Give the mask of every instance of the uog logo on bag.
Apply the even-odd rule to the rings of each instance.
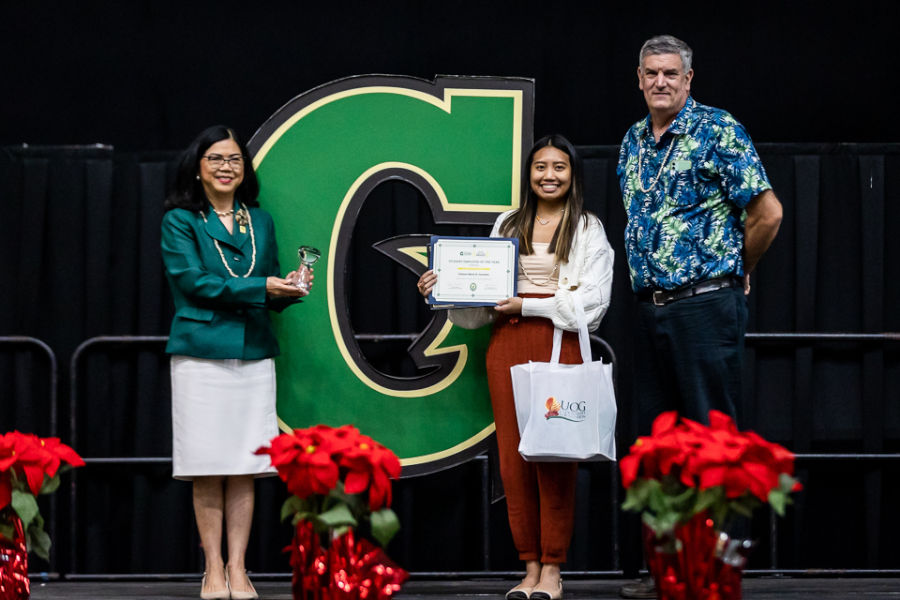
[[[546,420],[553,419],[562,419],[574,422],[580,422],[585,420],[586,416],[586,405],[584,401],[578,402],[560,401],[551,395],[544,404],[548,411],[544,416]]]

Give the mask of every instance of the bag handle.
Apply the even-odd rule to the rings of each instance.
[[[580,297],[576,294],[572,294],[571,297],[575,310],[576,322],[578,326],[579,342],[583,364],[592,362],[589,334],[587,327],[587,320]],[[554,326],[554,334],[551,358],[550,362],[558,365],[561,349],[563,330]]]

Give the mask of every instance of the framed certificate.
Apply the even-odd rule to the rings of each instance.
[[[429,252],[429,266],[438,277],[427,302],[435,308],[448,308],[466,306],[491,306],[500,300],[515,296],[518,273],[518,239],[507,238],[431,236]]]

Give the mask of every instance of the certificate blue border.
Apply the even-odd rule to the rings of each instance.
[[[436,242],[444,239],[457,240],[500,241],[512,242],[515,250],[515,264],[518,272],[519,248],[519,242],[518,238],[511,238],[475,236],[445,236],[431,235],[428,251],[428,269],[434,269],[433,257],[434,253],[433,249]],[[431,305],[433,309],[446,309],[462,307],[495,306],[497,302],[465,302],[443,303],[437,302],[431,292],[426,300],[427,304]],[[517,285],[518,275],[517,271],[513,281],[513,296],[517,296]]]

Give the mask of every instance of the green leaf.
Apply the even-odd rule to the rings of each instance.
[[[60,481],[58,474],[53,477],[45,477],[42,487],[39,494],[48,494],[53,493],[59,488],[61,479]]]
[[[783,517],[785,514],[786,505],[790,502],[790,499],[786,493],[780,489],[771,489],[767,498],[769,503],[777,515]]]
[[[736,513],[749,518],[752,517],[753,511],[753,507],[748,504],[743,502],[736,501],[731,503],[731,510]]]
[[[306,520],[313,522],[314,526],[316,526],[315,520],[317,515],[315,513],[308,511],[301,511],[294,514],[291,522],[294,527],[301,521]],[[324,530],[320,528],[319,530]]]
[[[27,533],[29,550],[39,557],[46,561],[49,561],[49,553],[51,546],[51,540],[49,536],[42,527],[32,526]]]
[[[339,537],[345,533],[351,530],[351,526],[341,526],[331,530],[332,539]]]
[[[791,493],[794,487],[798,482],[797,479],[785,473],[781,473],[779,476],[779,484],[778,489],[786,494]]]
[[[357,522],[346,504],[338,504],[332,508],[318,515],[316,520],[327,528],[332,529],[346,525],[357,526]]]
[[[668,495],[666,498],[667,505],[671,508],[683,513],[690,513],[696,502],[697,489],[693,488],[687,488],[683,491],[674,495]]]
[[[658,538],[665,534],[673,531],[675,526],[678,522],[679,518],[678,514],[670,511],[666,513],[655,515],[645,511],[642,516],[643,522],[655,533]]]
[[[722,488],[717,486],[698,492],[694,509],[694,514],[700,513],[721,503],[724,499],[724,492]]]
[[[38,505],[36,499],[29,493],[14,489],[12,492],[12,500],[11,504],[13,509],[17,514],[23,523],[23,527],[27,530],[32,522],[39,513]]]
[[[329,507],[341,503],[345,504],[355,516],[359,517],[367,513],[367,506],[363,497],[361,494],[347,494],[344,490],[343,483],[339,481],[337,486],[330,491],[327,497],[326,506]]]
[[[400,529],[400,522],[395,512],[389,508],[385,508],[371,513],[371,531],[372,535],[379,543],[384,548]]]
[[[286,499],[281,508],[281,520],[284,521],[289,517],[303,511],[305,502],[296,496],[292,495]]]
[[[653,486],[648,491],[647,504],[650,510],[656,513],[664,512],[668,507],[668,502],[666,494],[662,490],[660,486]]]
[[[647,505],[650,492],[652,487],[659,487],[659,482],[654,480],[639,479],[634,482],[632,486],[626,490],[626,499],[622,507],[625,510],[637,512],[643,510]]]
[[[4,538],[8,540],[13,540],[15,535],[15,529],[12,524],[4,523],[0,522],[0,537]]]

